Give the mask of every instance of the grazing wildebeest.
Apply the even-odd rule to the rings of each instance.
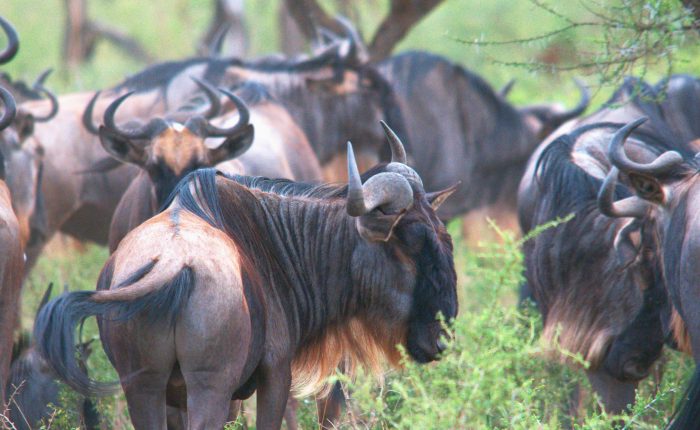
[[[406,163],[405,151],[398,140],[392,140],[392,162],[367,171],[361,181],[351,148],[348,144],[348,186],[312,185],[258,177],[224,176],[211,169],[195,171],[181,183],[166,210],[129,233],[106,264],[98,282],[98,292],[74,292],[50,302],[40,314],[34,331],[42,354],[67,383],[82,392],[100,391],[105,387],[88,379],[75,363],[72,349],[75,325],[90,315],[103,315],[100,333],[109,357],[119,373],[135,429],[165,428],[165,403],[187,404],[189,429],[220,428],[226,420],[230,398],[245,398],[257,390],[257,428],[279,429],[291,386],[305,392],[323,382],[344,355],[375,369],[382,356],[394,364],[400,357],[395,344],[403,344],[411,358],[422,363],[437,359],[444,348],[439,312],[449,321],[457,314],[456,282],[450,237],[434,210],[454,189],[426,194],[419,177]]]
[[[636,383],[646,375],[661,349],[671,314],[666,304],[666,290],[663,281],[660,244],[652,233],[656,227],[653,221],[639,217],[609,218],[617,212],[609,200],[629,196],[633,187],[627,183],[609,189],[597,200],[598,191],[611,168],[607,148],[635,130],[630,142],[635,158],[642,161],[656,158],[662,152],[675,150],[689,158],[693,152],[688,145],[676,136],[665,121],[658,103],[653,101],[654,89],[638,79],[628,79],[602,109],[545,141],[533,156],[521,183],[518,202],[521,227],[525,233],[545,222],[574,213],[575,217],[567,223],[548,230],[524,244],[526,264],[526,281],[523,297],[532,294],[543,316],[545,327],[543,335],[548,342],[555,339],[567,351],[578,353],[592,364],[586,372],[594,388],[600,395],[607,410],[616,412],[633,402]],[[636,124],[614,134],[618,127],[642,116],[651,118],[643,127]]]
[[[19,223],[13,210],[10,192],[5,182],[5,161],[1,151],[0,154],[0,388],[0,408],[5,404],[5,397],[4,388],[7,384],[12,353],[13,336],[18,323],[18,316],[20,291],[24,268],[23,246],[21,239]],[[0,118],[0,131],[11,125],[17,110],[12,95],[6,90],[0,87],[0,99],[4,110]]]
[[[462,186],[439,213],[442,219],[448,219],[490,206],[489,213],[499,224],[517,230],[515,219],[518,184],[530,156],[544,138],[561,124],[582,114],[588,105],[589,97],[587,91],[579,84],[582,94],[579,104],[571,110],[565,111],[555,105],[547,105],[518,108],[511,105],[479,76],[442,57],[424,52],[407,52],[385,59],[376,66],[390,83],[403,115],[411,120],[406,122],[406,132],[411,144],[408,151],[414,166],[429,188],[439,189],[458,180],[466,184],[479,183],[478,187]],[[478,222],[485,214],[476,212],[467,223]],[[484,236],[467,232],[468,238],[474,239]]]
[[[699,166],[697,154],[693,157],[676,151],[668,151],[651,160],[634,160],[623,139],[610,149],[609,158],[621,174],[619,178],[630,183],[635,192],[634,196],[614,204],[623,207],[625,211],[634,213],[655,221],[656,227],[654,233],[661,244],[663,259],[663,272],[671,302],[679,317],[672,320],[675,339],[681,348],[692,355],[696,361],[696,369],[683,400],[682,406],[676,414],[669,430],[684,430],[695,429],[700,421],[700,368],[697,364],[700,360],[700,314],[697,310],[698,302],[698,267],[696,263],[700,255],[700,249],[694,228],[698,220],[699,189],[698,174]],[[608,181],[613,187],[617,179],[617,175],[611,175]]]
[[[24,333],[14,345],[10,376],[6,390],[6,394],[9,404],[7,408],[9,412],[8,417],[13,424],[12,428],[19,430],[39,428],[42,424],[46,424],[51,416],[53,409],[50,405],[62,407],[59,397],[60,388],[51,369],[39,355],[34,344],[29,335]],[[99,415],[96,410],[94,402],[87,398],[80,400],[80,415],[82,422],[82,428],[90,430],[99,428]],[[81,364],[83,368],[91,350],[90,341],[78,346]],[[52,284],[50,284],[40,302],[37,314],[48,301],[52,290]]]
[[[653,221],[633,218],[612,218],[608,216],[620,211],[605,202],[630,196],[630,189],[624,187],[608,188],[599,202],[598,195],[604,177],[611,168],[606,156],[608,145],[614,145],[629,134],[631,126],[617,131],[618,125],[611,123],[594,123],[560,136],[549,145],[539,158],[534,181],[536,204],[532,220],[535,226],[574,213],[572,220],[543,232],[525,244],[526,278],[544,320],[543,339],[560,347],[569,353],[578,354],[589,363],[586,374],[608,412],[617,413],[633,402],[638,381],[647,376],[653,364],[660,355],[664,341],[662,314],[666,300],[666,290],[663,280],[659,246],[651,232],[654,228]],[[639,159],[653,159],[667,147],[657,145],[652,135],[639,133],[629,141]]]

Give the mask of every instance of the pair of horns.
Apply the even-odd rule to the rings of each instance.
[[[409,181],[404,175],[392,171],[380,173],[369,178],[363,186],[355,159],[352,144],[348,142],[347,152],[348,172],[348,190],[346,206],[348,215],[355,217],[362,216],[377,208],[386,214],[397,214],[410,207],[413,202],[413,190]],[[405,165],[407,161],[406,153],[403,144],[391,128],[382,121],[382,125],[389,141],[392,157],[390,165],[394,163]]]
[[[644,116],[620,128],[613,136],[609,150],[609,157],[613,165],[605,179],[598,195],[598,208],[604,215],[612,217],[631,217],[640,218],[646,215],[651,205],[648,201],[636,196],[629,197],[619,201],[614,201],[614,193],[619,172],[644,175],[654,177],[668,172],[683,162],[683,158],[677,151],[666,151],[650,163],[638,163],[628,158],[624,150],[624,144],[633,131],[647,120]]]
[[[162,118],[153,119],[145,125],[126,129],[118,127],[115,121],[115,115],[120,105],[135,92],[131,91],[121,96],[112,102],[104,112],[103,121],[106,128],[128,139],[150,139],[160,130],[165,122]],[[234,103],[239,113],[239,121],[230,128],[220,128],[213,125],[208,121],[204,121],[203,127],[206,137],[226,137],[237,133],[248,125],[250,118],[249,110],[243,101],[231,92],[222,88],[217,89]],[[209,99],[210,105],[203,118],[208,119],[218,116],[221,110],[221,103],[216,89],[206,83],[195,78],[192,78]],[[92,121],[94,106],[100,94],[99,90],[90,101],[83,114],[83,126],[93,134],[98,134],[98,129]]]

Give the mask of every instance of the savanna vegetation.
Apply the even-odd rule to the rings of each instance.
[[[449,226],[455,240],[461,311],[454,325],[454,337],[442,361],[424,367],[407,362],[404,369],[387,371],[381,383],[371,376],[359,373],[353,381],[339,374],[349,401],[341,428],[504,429],[562,428],[605,429],[618,425],[625,428],[654,429],[667,423],[693,367],[693,361],[667,349],[658,372],[643,383],[635,406],[624,418],[604,415],[578,368],[587,365],[580,357],[570,356],[570,366],[550,359],[549,348],[538,341],[541,323],[535,308],[516,308],[518,284],[523,280],[520,241],[513,233],[497,231],[502,243],[484,243],[478,249],[468,248],[461,242],[459,220]],[[594,90],[593,110],[605,100],[624,73],[642,73],[652,82],[670,72],[696,73],[698,48],[691,30],[661,41],[673,55],[669,60],[660,54],[622,69],[609,69],[603,74],[596,66],[555,67],[568,64],[576,65],[579,58],[603,59],[589,54],[615,36],[594,26],[577,26],[557,34],[570,18],[582,23],[594,19],[598,2],[559,2],[517,1],[446,0],[411,31],[394,52],[416,48],[442,54],[485,77],[495,88],[516,77],[517,83],[509,98],[516,104],[551,101],[573,104],[578,95],[570,77],[581,74]],[[21,36],[20,54],[3,70],[31,81],[40,71],[50,66],[59,70],[48,83],[60,93],[107,87],[145,66],[107,44],[98,44],[94,59],[74,70],[61,69],[61,49],[63,25],[63,2],[31,0],[5,0],[0,3],[0,14],[15,24]],[[116,26],[133,36],[157,60],[191,57],[212,13],[211,0],[96,0],[89,3],[89,14]],[[92,245],[77,248],[64,241],[56,241],[41,259],[24,286],[22,326],[29,331],[38,302],[49,281],[72,290],[94,289],[98,272],[107,257],[107,249]],[[248,1],[246,5],[251,56],[278,51],[277,0]],[[679,13],[676,2],[619,0],[604,6],[606,15],[620,10],[620,17],[630,19],[625,10]],[[358,0],[357,25],[370,35],[388,8],[388,0]],[[131,428],[122,395],[100,399],[99,408],[109,428]],[[64,429],[77,427],[76,398],[64,389],[64,407],[58,409],[46,428]],[[91,376],[103,380],[116,380],[116,374],[95,341],[89,364]],[[301,428],[316,428],[315,401],[303,398],[299,414]],[[582,415],[571,419],[573,391],[582,389]],[[243,418],[251,429],[255,424],[248,404]],[[84,337],[98,337],[92,321],[85,331]],[[473,41],[519,41],[492,45]],[[328,1],[320,2],[333,11],[337,3]],[[550,69],[531,65],[552,62]],[[552,32],[552,36],[524,40]],[[229,428],[242,428],[241,420]],[[629,41],[614,39],[625,47]]]

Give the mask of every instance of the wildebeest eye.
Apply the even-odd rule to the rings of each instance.
[[[639,196],[647,200],[659,202],[663,201],[663,192],[659,183],[655,179],[645,175],[635,174],[630,174],[629,177],[633,187]]]

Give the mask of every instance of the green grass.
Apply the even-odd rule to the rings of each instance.
[[[580,429],[609,429],[622,418],[631,429],[657,429],[666,423],[693,369],[692,361],[674,352],[665,352],[664,378],[658,387],[652,377],[642,382],[635,408],[625,417],[609,417],[601,412],[582,371],[545,359],[543,346],[539,341],[541,322],[535,309],[518,310],[514,305],[522,275],[522,258],[518,242],[507,232],[503,244],[487,244],[477,251],[466,249],[459,237],[459,223],[451,223],[450,230],[456,238],[456,258],[459,280],[460,312],[454,327],[455,336],[442,360],[430,365],[417,365],[407,360],[403,370],[388,370],[383,383],[362,372],[352,381],[339,374],[349,398],[349,409],[340,427],[344,429],[455,429],[557,429],[571,425]],[[93,289],[96,278],[107,255],[105,249],[91,245],[82,253],[73,252],[63,257],[42,257],[29,279],[24,297],[25,310],[24,325],[30,327],[28,313],[34,310],[47,282],[67,284],[73,289]],[[100,409],[113,428],[130,428],[122,394],[100,400]],[[67,429],[77,425],[76,398],[66,390],[63,400],[68,407],[60,409],[50,429]],[[89,362],[91,376],[101,380],[116,380],[116,375],[99,347],[95,346],[95,352]],[[301,429],[315,428],[315,401],[303,398],[300,402],[299,418]],[[582,416],[572,422],[570,415],[570,395],[577,386],[583,387],[585,401]],[[249,426],[254,427],[254,403],[248,401],[246,417]],[[97,338],[96,325],[89,323],[85,332],[85,338]]]
[[[538,337],[541,324],[536,312],[516,310],[517,286],[522,278],[522,263],[517,241],[507,236],[504,245],[487,244],[482,250],[469,250],[457,239],[455,256],[459,275],[460,314],[455,324],[455,339],[441,362],[423,367],[408,362],[403,370],[388,371],[383,384],[361,373],[355,381],[344,381],[351,405],[340,428],[510,429],[555,429],[570,425],[583,429],[608,429],[615,419],[601,414],[595,399],[588,394],[582,416],[572,424],[569,417],[568,396],[578,384],[591,394],[582,372],[544,359]],[[519,105],[557,100],[570,105],[578,98],[570,79],[574,74],[554,75],[492,65],[489,56],[525,59],[546,48],[546,42],[486,51],[467,46],[454,39],[474,39],[482,36],[494,40],[521,38],[556,28],[560,22],[525,0],[508,1],[447,0],[411,32],[397,50],[423,49],[442,54],[481,74],[496,88],[513,78],[518,79],[510,100]],[[99,46],[94,60],[70,75],[60,68],[63,22],[62,1],[4,0],[0,2],[0,13],[18,28],[22,42],[19,56],[2,70],[31,81],[46,66],[60,70],[48,83],[61,92],[108,87],[145,66],[125,57],[106,43]],[[147,50],[161,60],[182,58],[192,55],[211,13],[210,0],[94,0],[89,2],[90,15],[123,29],[143,43]],[[23,296],[23,327],[30,329],[35,308],[49,281],[55,283],[59,291],[65,283],[73,290],[94,289],[98,273],[107,256],[106,249],[90,245],[82,254],[71,249],[59,256],[42,257],[26,284]],[[625,421],[632,428],[659,428],[666,422],[692,369],[692,361],[667,351],[664,380],[658,388],[650,378],[642,383],[637,404]],[[247,1],[252,54],[275,53],[277,40],[276,25],[277,1]],[[113,428],[131,428],[122,395],[101,400],[100,407]],[[366,35],[370,35],[389,4],[386,0],[362,1],[360,27]],[[116,380],[116,375],[98,346],[89,363],[92,376],[102,380]],[[698,67],[697,47],[681,47],[674,71],[692,73]],[[314,401],[304,399],[299,414],[301,428],[315,428]],[[51,423],[51,428],[70,428],[77,425],[73,407],[69,406]],[[591,109],[595,109],[610,95],[611,87],[598,90]],[[660,77],[664,70],[660,64],[649,72],[649,79]],[[98,335],[93,322],[86,329],[87,338]],[[575,2],[558,7],[577,14]],[[65,405],[74,405],[75,396],[65,392]],[[459,226],[453,223],[449,229],[458,237]],[[594,37],[581,31],[573,37]],[[250,415],[255,406],[248,405]]]

